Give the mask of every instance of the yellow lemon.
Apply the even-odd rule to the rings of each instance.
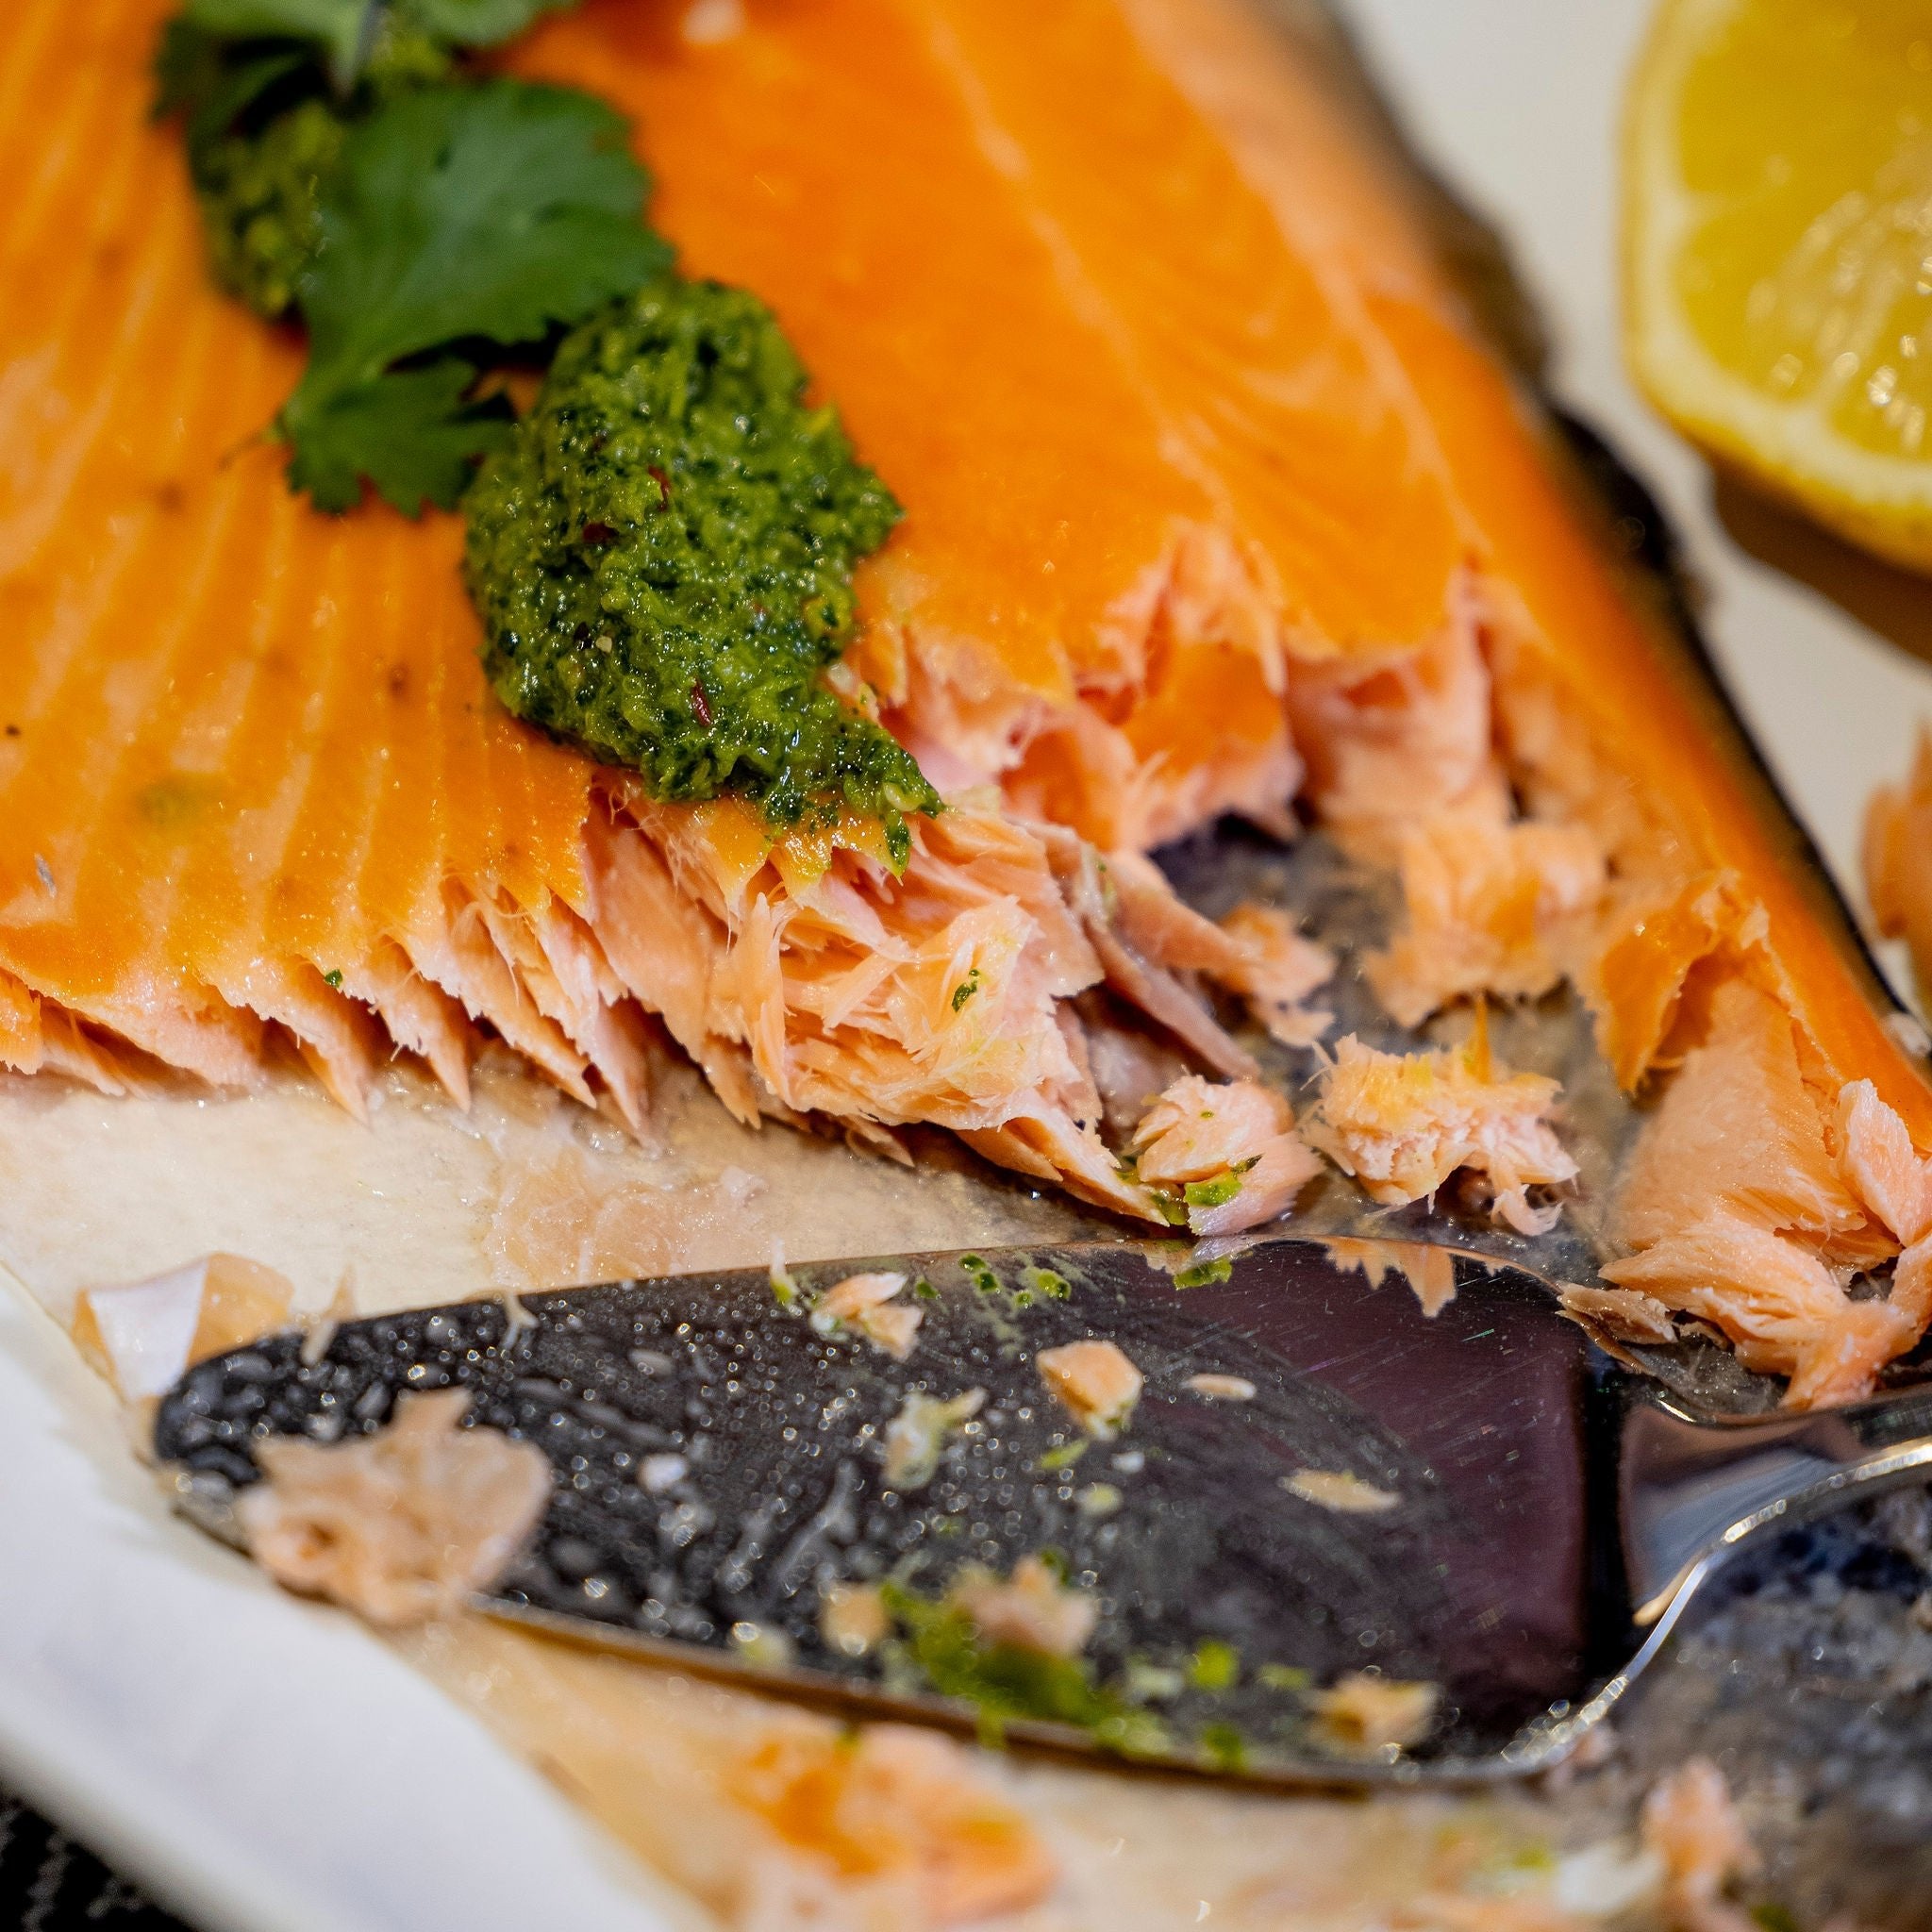
[[[1656,405],[1688,435],[1856,541],[1913,567],[1932,570],[1932,0],[1664,0],[1633,78],[1624,132],[1625,343],[1634,375]]]

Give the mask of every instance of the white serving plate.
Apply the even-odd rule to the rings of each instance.
[[[659,1932],[690,1916],[459,1708],[356,1624],[279,1594],[243,1563],[172,1518],[120,1439],[111,1403],[46,1317],[12,1288],[0,1292],[0,1517],[8,1539],[0,1598],[0,1773],[208,1932],[421,1932],[421,1928]],[[1601,426],[1659,493],[1712,595],[1707,633],[1770,763],[1854,900],[1858,822],[1871,782],[1904,770],[1918,720],[1932,713],[1932,671],[1732,541],[1712,511],[1705,466],[1653,420],[1626,384],[1615,342],[1613,211],[1616,95],[1646,8],[1641,0],[1350,0],[1348,10],[1419,142],[1460,190],[1498,219],[1557,335],[1556,390]]]

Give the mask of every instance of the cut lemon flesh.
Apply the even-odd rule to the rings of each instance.
[[[1932,0],[1664,0],[1632,81],[1624,131],[1625,343],[1636,378],[1659,408],[1690,435],[1857,541],[1917,568],[1932,569]]]

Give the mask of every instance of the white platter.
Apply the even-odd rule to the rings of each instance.
[[[118,1438],[109,1402],[45,1316],[11,1289],[0,1293],[0,1515],[8,1539],[0,1597],[0,1773],[208,1932],[417,1932],[422,1928],[649,1932],[686,1916],[471,1718],[357,1626],[276,1593],[242,1564],[171,1518]],[[1704,466],[1657,425],[1628,389],[1616,354],[1612,220],[1616,93],[1645,9],[1639,0],[1354,0],[1349,11],[1420,142],[1461,190],[1498,219],[1557,332],[1556,389],[1603,428],[1666,502],[1712,595],[1707,634],[1774,769],[1845,888],[1854,892],[1858,814],[1872,781],[1903,770],[1918,718],[1932,714],[1932,671],[1731,541],[1713,511]]]

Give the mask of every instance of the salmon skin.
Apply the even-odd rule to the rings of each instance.
[[[481,680],[455,519],[319,515],[289,491],[263,429],[297,377],[300,350],[212,288],[177,138],[145,115],[160,0],[22,0],[0,25],[0,150],[15,184],[0,230],[0,1062],[123,1090],[171,1073],[245,1091],[292,1051],[352,1109],[393,1053],[416,1056],[461,1103],[477,1038],[493,1032],[548,1078],[648,1134],[651,1042],[668,1034],[743,1120],[827,1121],[892,1156],[900,1127],[937,1123],[993,1160],[1125,1214],[1239,1232],[1241,1174],[1268,1173],[1267,1212],[1314,1163],[1291,1128],[1165,1197],[1124,1163],[1136,1117],[1177,1076],[1254,1074],[1234,1008],[1304,1041],[1319,1035],[1292,924],[1191,914],[1140,855],[1231,812],[1282,835],[1307,822],[1400,884],[1401,916],[1362,970],[1386,1013],[1412,1029],[1471,1001],[1535,1002],[1567,982],[1589,1007],[1603,1063],[1657,1114],[1602,1219],[1609,1281],[1716,1326],[1803,1404],[1856,1394],[1926,1325],[1917,1219],[1875,1181],[1932,1146],[1932,1095],[1869,997],[1860,964],[1684,645],[1625,571],[1535,409],[1483,341],[1418,212],[1410,180],[1306,42],[1233,0],[751,0],[722,39],[669,0],[600,0],[548,21],[506,57],[515,71],[590,89],[630,114],[682,264],[763,296],[908,515],[860,576],[856,668],[952,805],[918,826],[903,877],[865,823],[776,841],[739,805],[668,806],[502,714]],[[1495,1176],[1524,1226],[1562,1202],[1558,1097],[1414,1112],[1415,1081],[1389,1079],[1337,1157],[1428,1199],[1435,1175]],[[1757,1165],[1727,1157],[1726,1124],[1769,1110]]]

